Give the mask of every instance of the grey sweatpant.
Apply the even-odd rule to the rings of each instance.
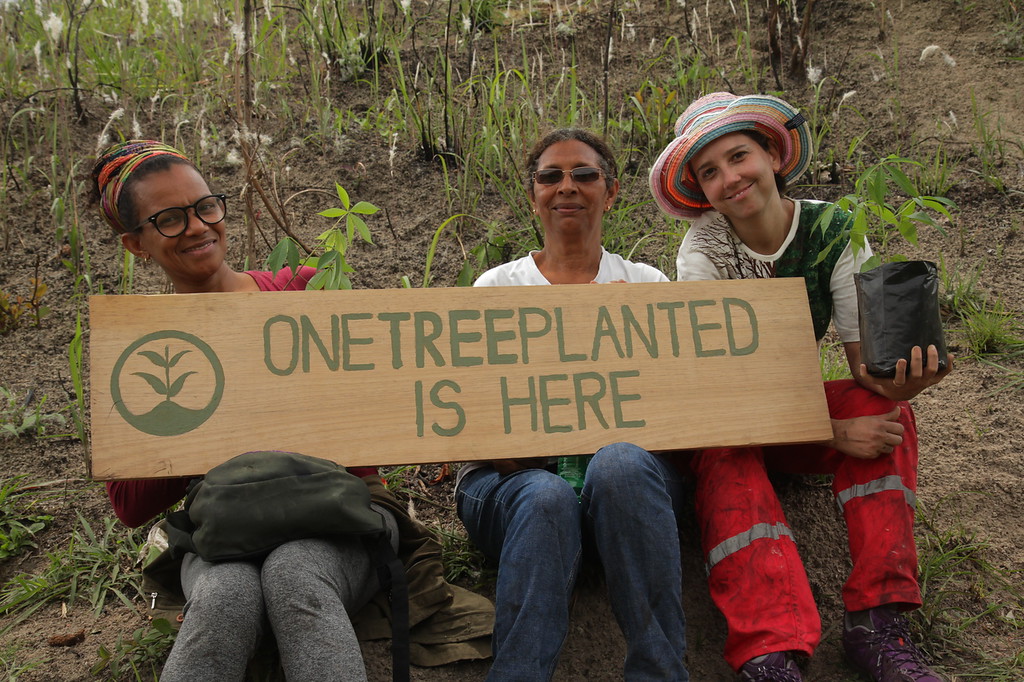
[[[186,603],[183,623],[160,678],[162,682],[199,681],[223,682],[243,679],[247,665],[268,624],[279,648],[282,667],[289,682],[336,680],[366,681],[365,666],[349,617],[373,596],[379,587],[372,558],[360,538],[343,539],[302,539],[279,546],[261,562],[208,562],[191,553],[184,558],[181,574]],[[391,514],[374,505],[385,516],[393,546],[397,546],[397,527]]]

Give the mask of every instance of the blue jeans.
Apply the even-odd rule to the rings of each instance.
[[[473,543],[498,563],[495,624],[493,640],[494,660],[487,680],[535,682],[552,678],[568,630],[570,597],[578,574],[584,541],[593,543],[603,563],[611,606],[628,645],[623,674],[626,680],[688,681],[685,665],[685,624],[681,600],[681,561],[677,522],[683,496],[681,477],[666,460],[629,443],[617,443],[600,449],[589,464],[580,502],[568,483],[547,470],[531,469],[502,476],[489,467],[470,472],[461,482],[456,496],[458,513]]]

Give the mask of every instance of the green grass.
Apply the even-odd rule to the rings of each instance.
[[[73,530],[70,542],[65,548],[47,553],[48,565],[38,574],[19,574],[10,579],[0,590],[0,616],[9,618],[0,635],[49,604],[62,602],[72,609],[81,602],[87,604],[97,616],[112,598],[132,609],[140,588],[141,574],[135,563],[144,538],[141,531],[125,529],[115,518],[105,518],[95,527],[79,513],[77,527]]]
[[[994,635],[1003,632],[1007,642],[1012,640],[1012,635],[1024,629],[1024,573],[1018,568],[1007,568],[995,565],[991,558],[991,547],[984,535],[957,522],[938,524],[933,515],[951,500],[941,500],[933,511],[919,505],[918,521],[919,580],[924,604],[914,615],[913,621],[921,633],[920,643],[932,659],[941,661],[952,669],[971,671],[959,679],[1019,680],[1024,672],[1024,648],[1006,657],[997,657],[969,646],[972,631],[979,630]]]
[[[24,674],[29,673],[46,665],[47,659],[37,659],[34,651],[25,651],[23,646],[15,645],[6,645],[0,652],[0,677],[10,682],[16,682]]]
[[[464,532],[450,530],[434,525],[432,529],[439,539],[442,545],[442,558],[445,569],[445,579],[450,582],[466,581],[477,587],[485,581],[493,581],[494,576],[485,569],[485,560],[483,555],[469,540]]]
[[[843,379],[847,379],[851,377],[850,369],[842,342],[835,341],[822,343],[819,356],[821,372],[823,381],[827,381]]]

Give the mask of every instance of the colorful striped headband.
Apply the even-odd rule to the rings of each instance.
[[[99,192],[99,202],[102,215],[115,231],[121,234],[131,232],[135,226],[125,225],[118,213],[118,204],[122,191],[132,173],[145,161],[158,155],[169,155],[180,159],[193,166],[192,162],[177,150],[158,141],[148,140],[130,140],[107,147],[99,156],[93,170],[93,176],[96,181]]]
[[[788,186],[799,179],[809,167],[812,146],[810,126],[801,113],[782,99],[766,95],[737,96],[730,93],[720,92],[704,96],[693,102],[676,121],[676,137],[659,156],[651,170],[649,180],[652,193],[660,208],[671,216],[690,219],[712,209],[689,165],[690,161],[705,145],[727,134],[745,130],[756,130],[764,134],[775,143],[781,158],[780,174]]]

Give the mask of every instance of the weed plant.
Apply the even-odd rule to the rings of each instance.
[[[88,434],[84,376],[85,372],[83,361],[83,332],[81,312],[76,317],[75,333],[68,345],[68,362],[73,391],[73,400],[69,406],[70,416],[75,429],[74,433],[82,444],[88,448]]]
[[[978,283],[985,264],[979,265],[964,273],[948,266],[943,258],[939,263],[940,284],[940,305],[954,317],[957,325],[954,330],[969,355],[976,357],[1004,354],[1016,355],[1024,351],[1024,332],[1016,316],[1008,310],[1000,299],[992,297],[982,290]]]
[[[484,556],[469,540],[465,534],[440,527],[435,525],[432,529],[439,539],[442,545],[442,554],[445,571],[445,580],[452,583],[461,582],[468,582],[475,587],[479,587],[485,580],[485,572],[483,568],[486,562]]]
[[[161,618],[153,620],[150,626],[136,629],[129,637],[119,636],[112,651],[101,645],[98,651],[98,662],[91,667],[91,674],[119,680],[126,678],[138,680],[156,680],[175,640],[176,631],[166,619]]]
[[[18,328],[27,320],[32,319],[37,327],[41,324],[43,318],[50,314],[50,308],[43,304],[42,300],[49,288],[37,275],[30,280],[30,293],[27,297],[20,295],[12,296],[0,289],[0,335]]]
[[[24,485],[26,477],[17,476],[10,478],[0,479],[0,560],[18,555],[28,548],[38,547],[34,537],[46,528],[53,519],[53,515],[42,512],[39,508],[42,500],[39,493]]]
[[[823,381],[829,381],[843,379],[847,379],[851,377],[849,366],[842,343],[838,341],[828,341],[822,344],[819,353],[820,368]]]
[[[1020,324],[999,299],[996,299],[976,307],[966,306],[961,315],[962,331],[966,346],[970,353],[977,356],[1005,353],[1019,353],[1024,347]]]
[[[984,111],[978,103],[974,92],[971,92],[971,106],[974,129],[978,137],[979,143],[975,150],[976,155],[981,165],[980,173],[985,182],[1002,195],[1006,193],[1007,187],[1002,177],[1002,169],[1005,153],[1005,143],[1002,137],[1001,122],[997,116],[993,123],[991,112]]]
[[[63,427],[66,423],[65,417],[59,412],[51,412],[44,409],[47,401],[46,395],[33,405],[35,394],[34,390],[30,390],[22,399],[14,391],[0,386],[0,437],[45,437],[48,427],[55,426]]]
[[[968,661],[972,671],[987,679],[1002,680],[1020,679],[1022,652],[1018,652],[1007,661],[984,656],[979,663],[977,652],[965,650],[963,643],[968,630],[978,623],[991,630],[1015,631],[1024,627],[1024,592],[1021,588],[1023,574],[1019,569],[1008,569],[997,566],[990,560],[990,545],[984,537],[958,523],[949,526],[935,522],[932,510],[920,506],[917,517],[919,564],[919,580],[923,604],[913,617],[923,636],[919,639],[933,658]],[[941,500],[935,508],[935,513],[950,500]]]

